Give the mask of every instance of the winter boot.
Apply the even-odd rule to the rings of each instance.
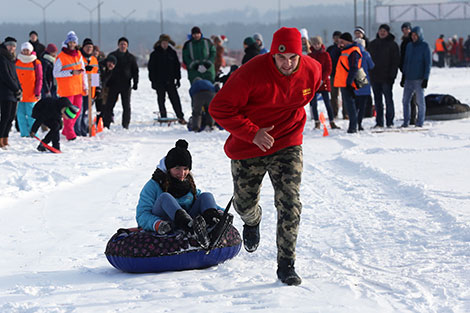
[[[210,242],[209,236],[207,232],[207,227],[206,223],[204,219],[201,215],[198,215],[194,220],[193,230],[194,236],[196,240],[201,247],[206,250],[209,248]]]
[[[296,286],[301,284],[302,281],[295,271],[294,264],[294,260],[292,259],[280,258],[279,262],[278,263],[277,275],[281,282],[290,286],[292,285]]]
[[[37,148],[38,151],[42,152],[46,152],[47,150],[45,146],[41,143],[40,143]]]
[[[190,232],[193,228],[193,220],[189,214],[183,209],[180,209],[176,211],[174,221],[177,229],[181,229],[187,232]]]
[[[4,148],[4,143],[3,142],[4,138],[2,138],[4,137],[0,138],[0,148],[6,150],[5,146]]]
[[[315,121],[315,129],[320,129],[320,125],[321,125],[320,121]]]
[[[340,127],[336,125],[334,121],[331,121],[330,124],[331,129],[342,129]]]
[[[246,251],[251,253],[257,250],[259,243],[260,239],[259,224],[254,226],[250,226],[245,224],[243,227],[244,227],[243,232],[243,240],[244,246]]]
[[[219,222],[223,214],[223,212],[218,210],[214,208],[209,208],[202,213],[202,217],[203,217],[206,223],[209,227],[213,226]]]

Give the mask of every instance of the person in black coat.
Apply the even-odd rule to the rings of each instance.
[[[16,115],[17,103],[22,97],[22,89],[17,75],[15,63],[16,59],[15,53],[16,49],[16,38],[8,37],[4,39],[4,43],[0,45],[0,148],[5,149],[8,144],[8,138],[12,123]]]
[[[104,121],[104,126],[108,128],[113,120],[113,110],[119,95],[120,95],[123,108],[122,119],[122,124],[123,128],[128,129],[131,117],[131,105],[130,101],[131,97],[131,79],[133,82],[132,89],[137,90],[139,78],[138,71],[138,67],[135,56],[128,51],[129,42],[126,37],[121,37],[118,41],[118,49],[110,54],[116,58],[117,62],[112,74],[108,82],[109,92],[105,108]]]
[[[46,48],[43,44],[39,42],[38,35],[36,31],[32,30],[29,34],[29,38],[30,38],[29,42],[33,45],[34,51],[35,51],[38,58],[41,58]]]
[[[246,37],[243,42],[245,55],[244,55],[242,60],[242,64],[244,64],[250,60],[254,57],[260,54],[260,49],[254,38],[250,37]]]
[[[160,117],[165,118],[167,117],[167,113],[165,105],[165,95],[167,93],[177,118],[181,124],[186,124],[182,110],[180,98],[177,90],[180,86],[181,72],[181,66],[176,52],[171,46],[175,45],[170,36],[162,33],[154,46],[154,51],[150,54],[150,58],[148,64],[148,68],[149,78],[152,84],[152,88],[156,91]]]
[[[394,35],[390,33],[390,27],[386,24],[381,24],[376,37],[372,42],[370,42],[368,50],[371,56],[375,66],[369,73],[374,96],[376,112],[376,124],[374,127],[384,127],[383,96],[385,97],[386,110],[385,114],[387,127],[393,126],[394,114],[395,114],[393,98],[393,86],[398,70],[400,61],[399,48],[395,40]]]
[[[333,110],[335,119],[337,117],[339,109],[341,105],[341,96],[339,87],[334,87],[334,79],[336,71],[336,66],[339,58],[341,54],[341,49],[339,46],[339,39],[342,33],[339,31],[334,31],[332,36],[333,44],[328,47],[326,51],[329,53],[332,63],[332,70],[330,74],[331,90],[330,94],[331,102],[331,106]],[[342,113],[344,119],[347,115],[346,111],[343,106]]]
[[[400,84],[403,87],[405,82],[405,77],[403,74],[403,65],[406,51],[406,47],[408,43],[412,42],[411,35],[411,25],[408,21],[402,24],[401,29],[403,34],[402,39],[400,46],[400,61],[399,68],[402,73],[402,76]],[[413,125],[415,124],[417,111],[417,105],[416,96],[417,95],[413,94],[410,104],[411,109],[410,114],[410,124]]]
[[[37,102],[34,107],[32,112],[32,116],[35,120],[30,132],[30,136],[34,137],[42,123],[50,129],[42,141],[46,144],[52,141],[52,146],[58,150],[60,150],[60,130],[62,127],[62,117],[74,119],[80,109],[73,105],[67,97],[56,98],[48,97],[49,98],[44,98]],[[45,152],[46,149],[41,142],[37,148],[38,151]]]
[[[57,83],[53,75],[53,71],[54,65],[58,50],[54,44],[49,44],[47,47],[40,60],[42,65],[43,71],[43,83],[41,93],[42,98],[46,97],[50,97],[57,98]]]
[[[98,63],[100,78],[100,86],[97,87],[96,90],[95,104],[97,113],[97,123],[101,117],[104,120],[105,108],[109,91],[108,83],[110,79],[117,62],[117,59],[113,55],[109,55],[108,57]]]

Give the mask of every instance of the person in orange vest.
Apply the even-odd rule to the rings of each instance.
[[[99,69],[98,62],[97,58],[93,54],[94,46],[92,41],[90,38],[86,38],[83,42],[82,47],[80,51],[82,55],[85,66],[86,74],[97,74]],[[87,115],[88,107],[88,100],[89,94],[84,92],[82,103],[83,103],[82,108],[74,126],[75,133],[79,136],[87,136],[89,126],[88,125],[88,113]],[[93,102],[96,94],[96,87],[89,86],[91,89],[91,96]]]
[[[354,81],[355,76],[358,70],[362,65],[362,54],[357,43],[353,42],[352,35],[347,32],[342,34],[339,39],[340,47],[342,49],[341,54],[338,60],[334,80],[334,86],[341,88],[342,99],[347,111],[349,118],[349,125],[347,133],[357,133],[357,111],[355,101],[355,90],[358,89]]]
[[[21,51],[16,62],[16,71],[23,91],[22,98],[19,102],[17,108],[17,119],[21,137],[29,137],[31,128],[35,121],[32,115],[33,108],[35,104],[40,98],[42,86],[43,78],[42,66],[35,53],[33,53],[34,49],[32,43],[26,42],[21,45]]]
[[[444,35],[442,33],[437,40],[436,38],[435,45],[435,51],[438,55],[438,67],[442,68],[443,67],[445,66],[446,46],[443,37],[444,39]]]
[[[59,97],[67,97],[70,101],[70,102],[81,110],[82,106],[82,97],[83,93],[88,93],[88,85],[86,75],[84,75],[85,69],[85,65],[81,53],[77,48],[78,38],[74,32],[70,30],[62,46],[62,49],[55,62],[53,72],[56,79],[58,88],[57,93]],[[73,117],[75,118],[64,120],[64,126],[62,133],[68,141],[76,139],[76,134],[74,130],[74,125],[78,116]]]

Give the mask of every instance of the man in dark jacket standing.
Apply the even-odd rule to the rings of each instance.
[[[29,34],[29,38],[30,38],[29,42],[33,45],[34,51],[35,51],[38,58],[41,58],[46,48],[43,44],[39,42],[38,35],[36,31],[32,30]]]
[[[423,32],[421,27],[414,27],[411,32],[412,42],[407,44],[403,67],[403,74],[405,78],[403,98],[403,107],[404,121],[402,127],[408,127],[410,119],[410,101],[413,94],[415,92],[418,105],[418,116],[416,122],[416,127],[422,127],[424,122],[426,106],[424,96],[424,89],[427,88],[432,62],[431,59],[431,51],[429,45],[423,39]]]
[[[376,123],[375,127],[384,127],[383,96],[385,97],[386,111],[385,115],[387,128],[393,126],[394,114],[395,114],[392,89],[398,70],[400,59],[399,52],[399,48],[397,44],[394,40],[395,39],[394,35],[390,33],[390,27],[386,24],[381,24],[376,37],[369,45],[369,52],[375,65],[375,66],[370,72],[371,85],[373,90],[376,110]]]
[[[400,84],[401,87],[404,87],[405,80],[405,76],[403,74],[403,64],[406,51],[407,44],[411,42],[412,42],[411,35],[411,24],[408,22],[406,22],[402,24],[401,29],[403,34],[402,39],[402,41],[400,45],[400,63],[399,68],[402,73],[402,76]],[[413,94],[410,105],[411,107],[410,122],[411,126],[415,124],[416,116],[416,109],[417,105],[416,100],[416,96],[417,95]]]
[[[118,49],[110,54],[116,58],[117,62],[112,74],[108,82],[109,92],[105,108],[104,121],[104,126],[109,128],[113,118],[113,110],[119,95],[120,95],[123,108],[122,123],[123,128],[128,129],[131,117],[131,105],[130,101],[131,97],[131,79],[133,82],[132,89],[137,90],[139,77],[138,68],[135,56],[128,51],[129,42],[127,38],[121,37],[118,41]]]
[[[16,114],[17,103],[22,97],[22,89],[17,74],[15,64],[16,57],[15,53],[16,49],[16,38],[8,37],[4,39],[4,43],[0,45],[0,148],[5,150],[8,145],[8,136],[14,119]]]
[[[150,55],[148,66],[149,78],[152,83],[152,88],[156,91],[160,117],[165,118],[167,117],[167,113],[165,105],[165,96],[167,92],[177,118],[181,124],[186,124],[182,110],[180,98],[177,90],[180,86],[181,72],[181,66],[176,51],[171,46],[175,45],[170,36],[162,33],[154,46],[154,50]]]

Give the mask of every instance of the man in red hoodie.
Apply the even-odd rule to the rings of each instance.
[[[312,58],[302,55],[301,33],[295,28],[287,28],[283,27],[274,33],[270,53],[257,56],[234,72],[224,86],[216,95],[209,107],[210,115],[231,134],[227,140],[224,149],[231,162],[232,173],[234,185],[234,207],[244,222],[243,238],[245,250],[253,253],[257,248],[260,240],[259,227],[261,219],[261,209],[258,204],[261,185],[264,175],[268,172],[275,191],[275,205],[278,213],[277,230],[278,266],[277,275],[282,282],[289,285],[299,285],[301,281],[294,268],[295,251],[302,204],[299,197],[301,177],[303,164],[302,149],[303,132],[306,121],[306,113],[304,108],[312,99],[321,82],[321,65]]]

